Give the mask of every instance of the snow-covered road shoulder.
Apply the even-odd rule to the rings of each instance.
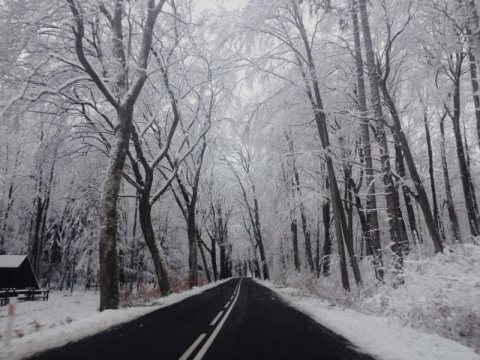
[[[52,292],[51,298],[47,301],[23,302],[16,305],[16,315],[14,325],[15,334],[11,346],[7,348],[0,338],[0,360],[14,360],[28,357],[51,348],[61,347],[66,344],[106,330],[112,327],[135,319],[156,310],[173,304],[217,286],[229,280],[223,280],[176,294],[161,298],[153,302],[152,306],[121,309],[98,312],[99,295],[80,292],[68,293]],[[0,335],[5,331],[7,307],[0,307]]]
[[[319,298],[304,294],[298,289],[282,287],[266,281],[257,281],[258,283],[272,290],[280,296],[286,303],[308,315],[316,321],[347,339],[361,351],[383,360],[480,360],[480,356],[471,349],[454,341],[435,335],[425,333],[399,325],[395,320],[363,314],[356,311],[339,307]]]

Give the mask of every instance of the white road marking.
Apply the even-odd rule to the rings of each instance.
[[[230,314],[235,304],[238,299],[240,290],[240,285],[242,280],[241,279],[238,285],[238,291],[236,296],[230,307],[227,312],[206,342],[200,350],[193,360],[201,360],[213,342],[226,321],[226,320]]]
[[[225,309],[229,307],[227,306],[229,306],[231,302],[230,301],[228,302],[227,303],[224,307]]]
[[[197,340],[192,344],[182,356],[179,360],[187,360],[188,358],[194,351],[207,334],[205,333],[203,334],[201,334]]]
[[[230,299],[230,301],[232,301],[235,295],[234,293]]]
[[[211,323],[211,324],[209,325],[214,326],[219,319],[223,313],[223,310],[219,312],[219,313]]]

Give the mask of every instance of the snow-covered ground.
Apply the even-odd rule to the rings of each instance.
[[[111,327],[137,318],[160,308],[170,305],[214,287],[226,281],[224,280],[177,294],[171,295],[152,302],[151,306],[130,308],[98,312],[99,296],[91,292],[64,292],[52,291],[49,301],[19,302],[16,306],[16,314],[14,322],[14,337],[10,347],[5,347],[3,335],[0,339],[0,360],[13,360],[27,357],[50,348],[59,347],[82,338],[105,330]],[[0,307],[0,335],[4,333],[6,326],[6,315],[7,307]]]
[[[97,312],[99,297],[92,292],[73,292],[53,292],[49,301],[24,302],[16,305],[16,316],[14,325],[15,333],[11,346],[7,349],[0,338],[0,360],[11,360],[20,359],[50,348],[57,347],[107,329],[118,324],[132,320],[162,307],[172,304],[221,284],[222,281],[156,300],[147,306],[105,311],[101,313]],[[313,319],[349,340],[362,351],[384,360],[480,360],[480,356],[474,350],[454,341],[433,334],[429,334],[403,326],[396,317],[379,317],[340,307],[325,299],[310,295],[297,289],[280,286],[269,282],[259,281],[259,283],[270,288],[288,303],[312,317]],[[5,330],[6,321],[6,307],[1,307],[0,312],[0,334]]]
[[[305,293],[297,289],[280,286],[269,282],[256,280],[261,284],[276,292],[285,302],[305,313],[321,324],[346,338],[363,352],[370,354],[379,359],[390,360],[480,360],[480,355],[476,354],[474,350],[454,341],[436,335],[424,333],[401,325],[393,318],[378,317],[339,307],[327,301]]]

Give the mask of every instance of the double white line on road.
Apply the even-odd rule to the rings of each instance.
[[[225,308],[229,307],[225,315],[220,322],[193,360],[201,360],[213,342],[223,326],[231,312],[238,298],[240,291],[241,280],[240,280],[233,295],[229,302],[225,306]],[[197,339],[187,350],[182,356],[179,360],[187,360],[188,358],[195,350],[206,336],[207,334],[205,333],[200,335]],[[223,309],[215,318],[210,325],[213,327],[223,314]],[[233,297],[233,301],[231,300]]]

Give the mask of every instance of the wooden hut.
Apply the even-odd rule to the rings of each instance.
[[[25,289],[30,288],[39,289],[39,286],[29,259],[26,255],[0,255],[0,289]]]

